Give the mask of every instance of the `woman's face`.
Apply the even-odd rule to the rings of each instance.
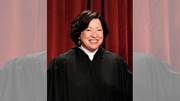
[[[80,37],[81,42],[82,46],[90,51],[94,51],[101,45],[103,41],[103,36],[104,38],[103,33],[103,31],[101,23],[99,19],[92,19],[89,24],[87,28],[83,31],[81,32]]]

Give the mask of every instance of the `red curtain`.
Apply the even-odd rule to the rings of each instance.
[[[47,48],[48,54],[48,64],[51,59],[64,52],[73,47],[74,47],[74,45],[69,36],[70,25],[75,16],[76,16],[83,10],[87,9],[91,10],[95,10],[101,13],[104,17],[109,27],[110,33],[106,40],[104,47],[109,50],[121,56],[125,59],[129,66],[129,68],[132,72],[132,0],[48,0],[48,29],[47,27],[48,33],[48,50]]]

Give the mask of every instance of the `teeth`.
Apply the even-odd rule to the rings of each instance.
[[[90,42],[94,42],[94,43],[98,41],[96,40],[90,40]]]

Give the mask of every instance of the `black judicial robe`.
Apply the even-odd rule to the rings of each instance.
[[[92,61],[89,58],[82,50],[77,47],[73,48],[67,52],[54,59],[50,64],[48,68],[47,77],[47,91],[48,89],[47,96],[47,100],[50,101],[132,101],[132,79],[131,75],[127,70],[127,66],[123,60],[123,59],[112,53],[102,48],[99,48],[94,57]]]

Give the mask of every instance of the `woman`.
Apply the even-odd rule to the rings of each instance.
[[[132,95],[131,76],[127,70],[127,66],[122,58],[102,48],[101,46],[106,37],[108,33],[108,29],[106,24],[104,20],[100,14],[96,12],[88,10],[84,11],[72,22],[70,34],[73,42],[78,46],[70,50],[54,59],[49,66],[48,71],[48,101],[126,101],[130,100]]]

